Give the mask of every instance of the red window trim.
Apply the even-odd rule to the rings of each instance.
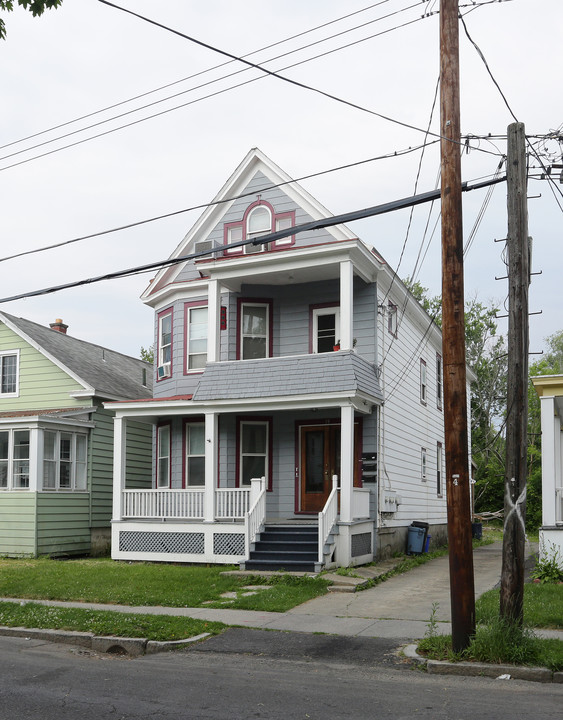
[[[278,213],[276,213],[274,207],[268,202],[261,199],[253,202],[246,209],[241,220],[227,223],[224,226],[224,245],[228,245],[229,241],[229,230],[235,227],[241,227],[242,231],[242,241],[247,240],[247,222],[248,216],[253,209],[261,205],[267,207],[271,214],[272,223],[270,228],[270,232],[275,232],[277,221],[289,217],[291,221],[291,226],[295,225],[295,210]],[[295,234],[281,240],[279,247],[276,242],[269,243],[264,248],[264,252],[273,251],[279,251],[288,248],[295,244]],[[244,246],[231,250],[224,249],[224,255],[229,256],[244,255]]]
[[[313,353],[314,340],[313,336],[314,322],[314,311],[319,309],[330,308],[340,308],[340,303],[337,301],[333,302],[330,302],[314,304],[309,305],[309,354]]]
[[[170,307],[157,313],[157,336],[156,361],[156,366],[158,369],[160,356],[160,345],[161,341],[160,324],[162,318],[169,314],[171,317],[171,354],[170,367],[171,377],[173,374],[173,360],[174,338],[174,307]],[[158,378],[158,371],[156,374],[156,382],[162,382],[171,378],[160,378]]]
[[[237,324],[236,347],[236,359],[241,361],[241,331],[242,305],[247,303],[268,305],[268,310],[269,334],[268,341],[268,356],[269,358],[273,357],[273,300],[270,298],[259,298],[246,297],[237,299]]]
[[[204,368],[192,370],[188,370],[188,325],[189,309],[196,307],[208,307],[208,300],[202,300],[200,301],[184,302],[184,342],[183,375],[195,375],[203,373]],[[209,317],[208,319],[208,328],[209,326]]]
[[[236,416],[236,461],[235,484],[237,488],[241,487],[240,482],[240,461],[241,439],[241,426],[243,422],[262,422],[268,424],[268,464],[267,491],[271,492],[273,488],[272,468],[273,466],[273,420],[272,416]]]
[[[169,422],[162,422],[157,424],[156,437],[156,452],[155,475],[155,489],[167,487],[170,488],[172,481],[172,424]],[[165,427],[168,427],[169,431],[169,454],[168,485],[166,486],[159,486],[158,481],[160,438],[160,430]]]

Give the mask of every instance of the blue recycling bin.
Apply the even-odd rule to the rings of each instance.
[[[426,529],[421,527],[411,526],[408,528],[407,549],[407,555],[420,554],[423,552],[426,533]]]

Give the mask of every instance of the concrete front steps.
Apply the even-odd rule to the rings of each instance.
[[[248,561],[241,563],[241,570],[254,570],[258,571],[269,570],[295,572],[318,572],[321,568],[318,559],[318,529],[317,525],[274,524],[276,525],[266,525],[255,542]]]

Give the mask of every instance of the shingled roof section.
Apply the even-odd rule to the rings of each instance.
[[[338,352],[232,362],[215,363],[207,365],[193,396],[194,402],[205,402],[217,400],[233,400],[244,398],[282,397],[308,395],[347,393],[351,396],[360,394],[377,402],[383,399],[375,366],[353,352]]]
[[[97,397],[108,399],[138,399],[152,397],[153,368],[149,363],[76,338],[25,319],[1,312],[0,320],[5,318],[25,336],[35,343],[81,380],[85,385],[94,389]]]

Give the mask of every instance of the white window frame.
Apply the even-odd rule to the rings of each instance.
[[[251,209],[246,218],[246,240],[251,240],[264,235],[271,233],[272,229],[272,224],[273,218],[271,209],[266,204],[259,204]],[[264,211],[267,213],[269,221],[267,227],[253,231],[250,229],[252,217],[260,213],[261,215]],[[244,246],[244,252],[247,254],[254,254],[266,250],[265,246],[254,246],[250,243]]]
[[[340,307],[337,305],[320,308],[313,308],[313,312],[312,317],[313,321],[312,334],[312,352],[316,354],[319,352],[318,347],[318,319],[320,316],[335,315],[335,341],[334,345],[338,345],[340,336]]]
[[[0,351],[0,398],[19,397],[19,378],[20,356],[20,349],[12,350]],[[15,386],[15,390],[3,392],[3,377],[5,359],[3,359],[9,357],[16,357]]]
[[[156,478],[156,489],[171,488],[171,427],[168,423],[157,427]],[[161,471],[161,460],[167,460],[166,471],[164,475]]]
[[[438,353],[436,353],[436,402],[438,410],[442,410],[443,406],[443,363],[442,356]]]
[[[436,490],[438,498],[443,496],[443,447],[441,442],[437,442],[436,459],[437,463],[436,478]]]
[[[425,447],[421,447],[421,480],[426,483],[427,477],[427,450]]]
[[[270,435],[270,422],[267,420],[239,420],[239,456],[238,460],[239,466],[238,478],[240,487],[249,487],[251,482],[243,482],[243,475],[244,463],[243,461],[245,457],[264,457],[264,476],[266,479],[266,487],[269,487],[269,467],[270,459],[269,455]],[[265,448],[264,452],[256,453],[247,453],[243,452],[244,442],[244,429],[248,426],[262,426],[266,428],[265,437]]]
[[[7,428],[5,429],[0,429],[0,432],[7,433],[8,439],[7,447],[8,453],[7,458],[0,458],[0,466],[5,469],[6,481],[6,486],[0,486],[0,491],[7,491],[11,490],[18,491],[25,491],[30,489],[30,464],[31,432],[29,428]],[[16,433],[27,433],[28,437],[28,454],[27,458],[15,458],[15,447],[14,442]],[[22,461],[24,465],[27,460],[27,472],[16,472],[18,461]],[[15,480],[18,477],[24,477],[27,476],[27,483],[22,485],[16,485]]]
[[[387,307],[388,319],[387,327],[388,331],[395,339],[398,335],[398,306],[390,302],[389,302]]]
[[[427,403],[428,388],[427,383],[427,368],[426,361],[421,358],[420,361],[420,402],[424,405],[428,404]]]
[[[169,364],[171,368],[172,359],[173,339],[173,313],[171,309],[169,311],[165,311],[158,316],[158,366]],[[167,344],[163,342],[164,336],[163,327],[164,321],[168,320],[170,321],[170,340]],[[164,352],[165,348],[170,348],[170,358],[165,361]]]
[[[275,221],[275,232],[290,228],[294,225],[295,220],[292,214],[288,213],[289,214],[281,214],[280,216],[276,216]],[[295,236],[293,235],[275,241],[275,247],[280,247],[293,245],[295,241]]]
[[[204,370],[207,359],[207,343],[209,327],[208,319],[208,306],[203,304],[188,305],[186,307],[186,328],[185,332],[186,340],[186,373],[200,373]],[[192,323],[191,322],[191,316],[193,311],[200,311],[204,309],[206,314],[205,327],[205,351],[192,352],[191,347],[192,343],[191,332]],[[190,367],[191,357],[199,357],[204,356],[204,362],[202,366]],[[197,324],[203,325],[202,322]]]
[[[43,457],[42,490],[46,492],[87,492],[87,469],[88,447],[86,434],[59,430],[45,429],[43,433]],[[46,434],[54,435],[54,458],[46,458]],[[69,486],[61,486],[61,466],[66,462],[69,466]],[[68,459],[62,457],[62,445],[63,437],[70,438],[70,451]],[[54,468],[54,486],[50,487],[46,484],[47,466]]]
[[[244,301],[240,303],[239,332],[239,352],[241,360],[250,359],[264,359],[262,358],[244,358],[244,337],[265,337],[265,353],[264,358],[270,358],[270,352],[271,331],[270,322],[270,317],[271,307],[270,303],[260,302]],[[266,331],[265,336],[255,335],[246,335],[244,332],[244,313],[246,307],[263,307],[266,311]]]

